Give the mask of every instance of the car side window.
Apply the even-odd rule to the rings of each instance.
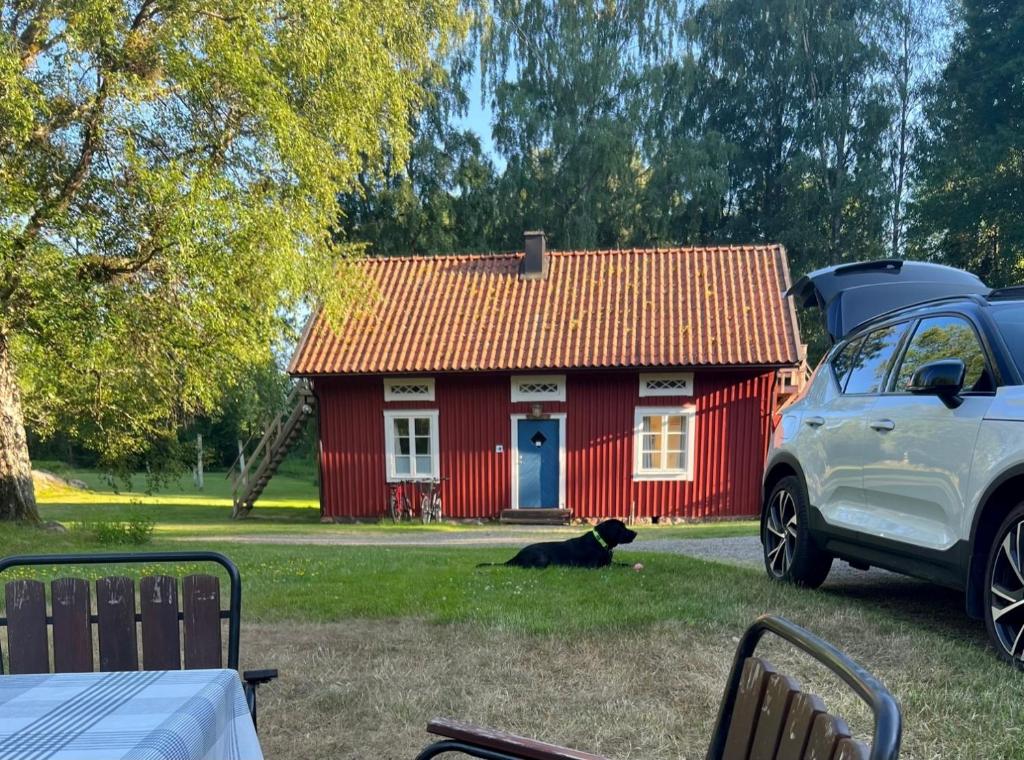
[[[986,363],[983,350],[972,326],[964,318],[949,315],[925,318],[920,321],[909,344],[898,372],[894,391],[902,393],[909,392],[914,372],[922,365],[937,360],[958,358],[964,362],[966,369],[964,390],[975,392],[989,392],[995,390],[995,384]]]
[[[860,349],[852,364],[844,390],[848,394],[867,394],[879,392],[884,383],[896,349],[907,329],[907,323],[885,327],[871,332],[863,339]]]
[[[844,388],[853,362],[861,343],[860,338],[851,341],[841,348],[832,360],[831,364],[835,379],[839,387],[840,391]]]

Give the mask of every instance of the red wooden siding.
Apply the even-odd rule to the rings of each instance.
[[[543,403],[545,412],[566,412],[566,504],[577,517],[628,516],[633,503],[638,517],[671,516],[694,518],[752,515],[759,510],[761,468],[767,443],[774,375],[771,371],[695,372],[695,396],[640,398],[637,372],[568,373],[566,403]],[[322,459],[322,505],[325,516],[380,516],[386,499],[383,409],[439,409],[440,467],[446,480],[442,492],[446,515],[459,518],[494,517],[511,503],[511,414],[529,412],[531,404],[511,403],[509,374],[436,375],[435,402],[385,402],[381,377],[320,378],[314,381],[319,400]],[[633,427],[636,406],[668,406],[696,404],[693,481],[633,481]]]
[[[567,466],[567,503],[580,516],[628,516],[634,502],[637,516],[673,516],[695,518],[755,515],[760,508],[760,482],[770,420],[773,374],[699,373],[695,373],[695,397],[639,397],[637,375],[619,376],[587,375],[569,383],[568,437],[571,444]],[[696,405],[693,479],[689,481],[633,481],[633,430],[636,407],[682,406]]]

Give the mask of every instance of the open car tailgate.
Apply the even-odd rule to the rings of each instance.
[[[978,277],[966,271],[931,263],[894,260],[883,260],[840,265],[817,270],[800,278],[786,294],[795,297],[798,306],[821,308],[826,329],[834,343],[865,322],[887,312],[938,298],[976,294],[986,295],[991,291]]]

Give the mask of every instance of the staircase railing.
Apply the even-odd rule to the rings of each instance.
[[[243,517],[248,513],[296,439],[315,406],[315,398],[307,381],[301,381],[294,386],[286,400],[282,411],[271,417],[264,424],[262,433],[253,435],[241,448],[238,456],[229,468],[226,477],[230,480],[233,499],[233,517]],[[257,445],[249,450],[255,440]]]

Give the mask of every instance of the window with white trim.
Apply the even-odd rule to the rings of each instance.
[[[435,383],[434,378],[384,378],[384,389],[385,401],[435,401]]]
[[[634,447],[634,480],[692,480],[695,407],[671,408],[637,407],[635,412]]]
[[[566,401],[565,375],[520,375],[511,377],[511,402],[520,402]]]
[[[438,418],[438,410],[411,411],[384,411],[387,470],[387,481],[437,478],[439,473]]]
[[[645,373],[639,375],[639,397],[678,396],[693,396],[693,383],[694,377],[693,373],[665,373],[649,374]]]

